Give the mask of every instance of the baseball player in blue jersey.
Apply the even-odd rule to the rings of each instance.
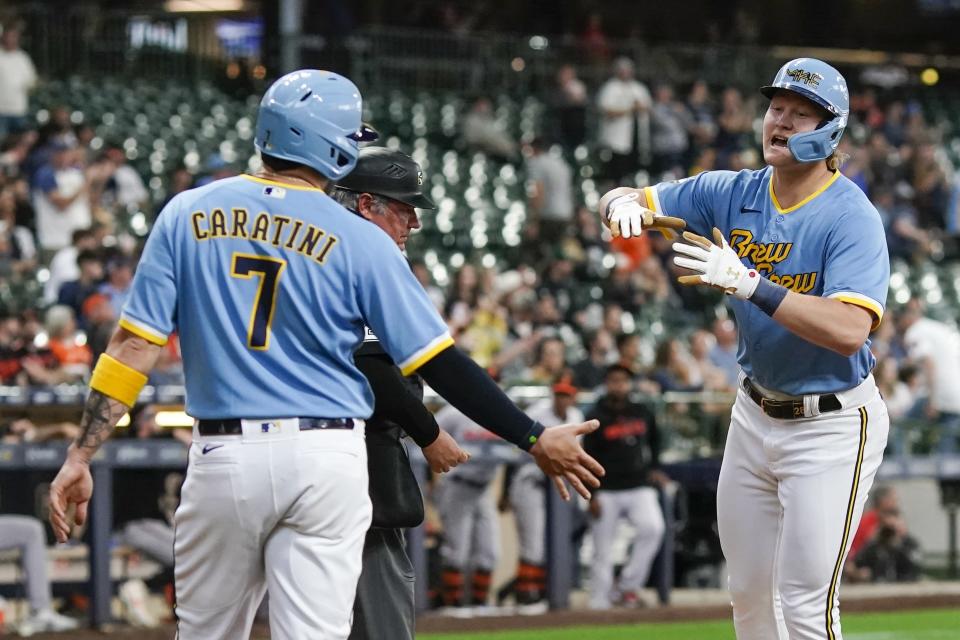
[[[417,370],[435,390],[482,424],[530,452],[567,496],[563,477],[584,495],[603,469],[584,453],[575,438],[595,424],[570,425],[548,431],[517,409],[481,369],[454,346],[445,325],[389,235],[335,203],[323,190],[350,172],[357,162],[359,141],[371,137],[361,121],[362,99],[354,83],[334,73],[306,69],[283,76],[266,91],[258,114],[255,142],[265,164],[260,174],[227,178],[175,196],[160,214],[146,244],[118,329],[95,367],[78,437],[50,489],[51,522],[58,540],[65,541],[73,522],[84,522],[93,486],[88,464],[121,416],[134,404],[171,331],[178,330],[184,358],[187,412],[197,419],[181,504],[175,515],[175,570],[179,640],[233,640],[248,637],[256,607],[268,589],[271,597],[270,624],[273,638],[302,640],[347,638],[365,533],[371,521],[363,421],[373,413],[371,389],[353,361],[367,325],[405,375]]]
[[[887,440],[889,417],[870,372],[875,364],[867,336],[881,321],[888,288],[889,264],[881,218],[861,190],[840,173],[836,149],[848,119],[847,83],[835,68],[817,59],[801,58],[786,63],[762,93],[771,100],[763,120],[762,141],[766,168],[756,171],[713,171],[673,183],[664,183],[640,190],[616,189],[601,198],[601,213],[613,232],[628,237],[664,221],[661,216],[681,217],[694,233],[684,233],[688,243],[674,243],[675,264],[694,271],[680,282],[718,287],[729,294],[739,327],[741,382],[734,408],[718,488],[718,518],[720,538],[728,566],[738,640],[840,640],[838,592],[841,570]]]

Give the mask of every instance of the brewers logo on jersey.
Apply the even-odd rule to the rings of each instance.
[[[771,167],[756,171],[713,171],[673,183],[663,183],[645,189],[648,205],[660,214],[685,218],[691,231],[708,236],[712,227],[720,229],[740,258],[770,280],[799,293],[835,298],[868,309],[877,327],[883,315],[889,278],[889,265],[883,228],[878,214],[861,190],[837,171],[825,186],[794,206],[782,209],[771,186]],[[807,342],[755,307],[752,303],[730,297],[738,322],[740,341],[739,360],[745,374],[763,386],[793,395],[846,390],[860,383],[876,364],[867,342],[852,359]],[[809,353],[805,358],[784,358],[784,354]],[[857,228],[858,233],[837,232]]]

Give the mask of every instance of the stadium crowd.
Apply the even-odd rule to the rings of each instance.
[[[490,268],[468,260],[440,283],[419,255],[412,255],[412,268],[445,317],[459,345],[504,385],[553,385],[558,381],[602,394],[611,369],[628,375],[626,388],[651,399],[666,391],[734,391],[737,384],[737,331],[719,296],[676,285],[666,239],[649,233],[638,239],[612,241],[577,189],[571,158],[583,147],[598,159],[600,193],[608,186],[683,177],[708,170],[760,167],[755,133],[764,102],[733,87],[648,85],[635,78],[630,60],[620,58],[606,84],[588,88],[569,64],[558,69],[556,86],[543,97],[549,110],[538,139],[516,140],[498,124],[488,101],[478,100],[463,117],[462,145],[523,164],[527,187],[527,220],[520,252]],[[45,105],[4,112],[0,103],[0,301],[0,385],[25,387],[84,382],[107,342],[131,284],[143,235],[125,225],[132,213],[147,212],[150,221],[164,203],[151,201],[143,179],[128,163],[122,146],[100,139],[68,105]],[[850,157],[841,169],[871,197],[884,220],[891,258],[910,262],[955,260],[960,185],[942,147],[944,130],[927,120],[916,102],[865,88],[851,95],[851,123],[840,150]],[[917,448],[897,428],[898,420],[915,419],[931,425],[927,450],[955,452],[960,425],[960,338],[955,327],[927,318],[918,299],[888,311],[871,344],[879,362],[875,374],[894,421],[894,448]],[[25,415],[0,421],[0,441],[7,443],[72,437],[77,428],[69,423],[35,424]],[[36,76],[25,69],[14,29],[3,34],[0,78],[23,78],[0,97],[19,90],[24,102]],[[168,180],[168,195],[233,172],[236,168],[212,161],[202,177],[180,170]],[[182,376],[177,341],[171,340],[151,383],[176,383]],[[863,572],[853,565],[850,575],[881,580],[890,572]]]
[[[464,147],[523,160],[528,189],[527,216],[521,253],[490,268],[467,261],[442,285],[414,254],[413,267],[462,345],[503,383],[549,383],[569,369],[583,390],[599,386],[604,366],[617,361],[634,371],[644,392],[730,388],[735,382],[735,329],[725,320],[719,298],[675,285],[674,268],[666,259],[668,242],[659,236],[612,243],[577,189],[570,154],[584,146],[600,160],[599,192],[608,185],[684,177],[708,170],[759,167],[755,128],[762,101],[730,87],[656,85],[652,92],[634,76],[630,60],[616,59],[610,79],[591,96],[571,65],[558,69],[556,89],[544,98],[550,110],[537,139],[516,141],[498,127],[488,101],[479,99],[462,121]],[[9,133],[0,142],[0,272],[6,282],[5,313],[0,326],[0,383],[7,385],[39,385],[83,381],[108,338],[131,282],[142,237],[123,224],[132,212],[158,212],[163,203],[151,203],[142,177],[128,164],[122,146],[101,140],[68,105],[52,105],[4,121]],[[882,100],[869,88],[853,95],[850,129],[840,149],[850,157],[842,170],[868,193],[886,222],[891,258],[919,262],[954,257],[960,188],[940,143],[944,132],[926,122],[917,104],[905,99]],[[884,384],[904,383],[915,401],[930,395],[922,365],[914,361],[896,328],[901,311],[892,308],[873,340]],[[207,175],[193,176],[182,170],[170,177],[168,194],[235,172],[235,168],[212,162]],[[177,380],[175,344],[161,375],[166,382]],[[18,306],[14,291],[42,285],[42,293]]]

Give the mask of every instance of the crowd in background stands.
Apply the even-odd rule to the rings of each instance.
[[[666,239],[650,233],[636,240],[611,242],[595,213],[585,205],[572,164],[576,148],[586,148],[599,159],[598,192],[614,185],[683,177],[707,170],[761,167],[755,132],[764,101],[732,87],[654,85],[652,90],[635,77],[629,59],[615,59],[610,77],[601,87],[587,88],[569,64],[558,69],[556,87],[543,97],[549,108],[540,139],[516,141],[498,122],[488,100],[480,98],[462,118],[462,145],[523,163],[528,186],[527,219],[520,260],[490,268],[464,263],[445,286],[439,286],[426,266],[414,258],[414,269],[446,318],[459,344],[506,386],[519,383],[547,384],[568,373],[583,390],[599,386],[606,366],[616,361],[636,373],[638,390],[652,394],[666,390],[734,390],[736,383],[736,330],[716,294],[677,286]],[[100,139],[65,105],[32,114],[24,98],[36,79],[12,29],[4,32],[0,77],[21,78],[21,102],[0,102],[0,121],[7,133],[0,143],[0,273],[7,282],[40,277],[44,291],[32,307],[0,318],[0,384],[28,386],[84,381],[107,342],[131,283],[142,238],[116,221],[140,210],[154,215],[163,203],[151,203],[141,176],[128,164],[122,147]],[[884,217],[892,257],[915,261],[950,258],[957,231],[957,181],[941,146],[940,131],[926,123],[920,109],[910,100],[884,99],[869,87],[853,94],[851,120],[840,149],[851,157],[842,170],[868,193]],[[960,395],[931,385],[933,366],[959,368],[960,360],[947,363],[944,349],[912,348],[895,329],[901,313],[890,310],[873,346],[881,361],[877,376],[895,416],[960,414],[947,398]],[[168,198],[188,187],[234,173],[234,168],[214,161],[202,177],[180,169],[169,180]],[[181,374],[176,340],[171,340],[152,382],[177,382]],[[954,328],[923,319],[913,331],[957,336]],[[929,409],[921,401],[934,398]]]
[[[569,64],[558,69],[556,86],[543,98],[549,109],[539,139],[516,141],[497,119],[489,98],[478,99],[463,116],[461,145],[523,165],[527,186],[527,218],[520,255],[491,268],[464,262],[446,283],[438,283],[425,263],[412,255],[414,271],[447,321],[458,344],[504,385],[549,385],[564,379],[584,391],[601,390],[611,365],[633,373],[632,389],[653,398],[665,391],[734,391],[738,385],[737,332],[720,295],[677,286],[666,239],[652,233],[630,241],[612,241],[577,187],[584,173],[574,170],[578,149],[595,155],[597,193],[611,186],[680,178],[708,170],[760,167],[755,130],[764,101],[732,87],[654,85],[651,89],[635,78],[630,60],[617,59],[607,83],[588,88]],[[143,212],[144,229],[163,204],[150,202],[142,177],[127,163],[123,147],[101,139],[66,106],[28,112],[26,96],[36,80],[27,56],[19,49],[14,29],[3,33],[0,69],[0,281],[4,287],[32,278],[40,287],[33,305],[0,315],[0,384],[25,387],[85,382],[98,355],[104,351],[132,282],[142,235],[119,222]],[[852,117],[840,150],[851,157],[842,170],[868,193],[884,219],[892,258],[910,261],[950,259],[958,229],[957,183],[941,146],[940,131],[929,126],[916,104],[865,89],[851,95]],[[900,430],[901,420],[913,418],[931,426],[926,450],[954,451],[960,426],[960,336],[955,327],[926,318],[920,301],[888,312],[871,345],[879,360],[875,375],[892,414],[894,449],[918,449]],[[851,554],[848,580],[895,580],[916,578],[916,545],[898,517],[895,499],[881,492],[872,517],[875,534],[862,539],[864,554]],[[1,442],[24,442],[76,437],[77,426],[69,423],[37,424],[23,416],[0,421]],[[193,186],[233,174],[236,169],[214,158],[199,177],[182,168],[169,177],[167,198]],[[182,382],[178,340],[171,338],[150,380],[155,384]]]

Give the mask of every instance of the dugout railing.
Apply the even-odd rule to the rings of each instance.
[[[90,570],[88,593],[91,600],[90,619],[92,626],[101,626],[111,621],[110,604],[115,578],[111,576],[111,538],[114,521],[113,487],[115,471],[127,469],[183,469],[187,463],[187,450],[181,443],[171,440],[116,439],[108,441],[92,462],[95,487],[86,534]],[[672,478],[683,488],[714,492],[731,394],[667,392],[654,401],[658,418],[667,436],[664,461]],[[79,419],[84,389],[75,385],[49,388],[0,387],[0,419],[28,416],[39,421]],[[549,598],[552,608],[566,608],[574,585],[571,534],[572,507],[548,491],[548,530]],[[0,483],[7,483],[8,490],[36,478],[38,473],[50,480],[64,459],[67,441],[0,445]],[[878,475],[881,479],[932,477],[949,484],[960,477],[960,456],[916,455],[907,447],[889,451]],[[662,602],[668,602],[673,582],[674,543],[679,530],[686,524],[673,503],[674,493],[664,492],[660,495],[668,523],[663,546],[651,578]],[[176,407],[183,399],[181,386],[146,387],[140,401]],[[477,446],[474,457],[503,462],[515,460],[520,452],[510,445],[493,443]],[[411,532],[409,542],[419,576],[427,576],[427,562],[424,548],[425,532],[422,527]],[[524,386],[511,388],[510,393],[522,406],[549,395],[547,388]],[[422,481],[427,477],[426,463],[414,448],[412,459]],[[930,429],[930,425],[916,422],[894,426],[894,430]],[[44,502],[36,497],[32,515],[46,519]],[[426,579],[419,580],[418,604],[426,607]],[[952,532],[951,556],[956,564],[956,531]],[[586,405],[593,400],[593,394],[584,394],[580,400]],[[428,403],[438,399],[428,393]],[[918,441],[908,436],[906,442]]]

